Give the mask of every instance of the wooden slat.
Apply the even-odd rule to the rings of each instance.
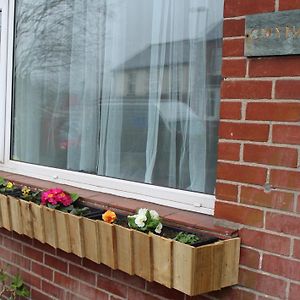
[[[8,198],[4,195],[0,195],[0,204],[1,208],[2,222],[2,226],[6,229],[10,231],[11,231],[11,222],[10,211]]]
[[[166,286],[170,288],[172,287],[172,245],[173,243],[171,239],[167,239],[150,233],[152,245],[153,263],[153,280]]]
[[[194,253],[194,258],[191,263],[193,269],[191,279],[192,284],[192,288],[188,295],[192,296],[204,293],[211,291],[221,289],[221,284],[222,262],[223,257],[224,243],[222,242],[218,242],[216,243],[192,249]]]
[[[133,246],[133,230],[117,225],[115,225],[116,235],[117,262],[118,268],[128,274],[133,275],[134,273],[134,267]]]
[[[33,234],[34,238],[43,243],[45,243],[45,229],[43,213],[42,206],[34,203],[31,203],[31,209],[33,224]]]
[[[23,201],[25,200],[20,200],[21,213],[22,217],[23,230],[23,234],[29,236],[27,237],[33,238],[34,234],[33,233],[33,221],[31,211],[31,202]]]
[[[99,237],[97,221],[85,218],[83,218],[83,233],[85,249],[85,257],[97,263],[101,263],[100,249],[100,245],[101,241],[97,238]]]
[[[55,248],[57,248],[57,229],[55,217],[55,213],[54,209],[51,209],[45,206],[42,206],[43,214],[45,229],[45,242]]]
[[[18,233],[19,234],[23,234],[23,228],[21,211],[20,200],[10,196],[8,196],[8,199],[10,208],[11,220],[11,224],[12,230]]]
[[[2,216],[1,207],[1,202],[0,204],[0,228],[4,227],[3,226]],[[0,200],[1,201],[1,198]]]
[[[134,230],[133,233],[134,255],[134,270],[135,274],[147,280],[148,281],[152,281],[152,267],[151,242],[151,237],[147,234]]]
[[[80,257],[84,257],[85,256],[84,249],[83,228],[82,223],[82,217],[77,216],[70,214],[68,214],[69,227],[69,231],[71,244],[71,249],[72,253],[73,253]]]
[[[55,210],[55,215],[57,230],[58,230],[57,235],[57,247],[62,250],[68,253],[72,252],[71,251],[71,246],[69,229],[68,214],[60,211],[59,210]]]
[[[113,224],[106,223],[102,221],[97,221],[98,227],[98,231],[100,243],[101,263],[102,263],[108,266],[113,269],[117,269],[117,265],[116,256],[117,258],[116,247],[115,228]]]
[[[226,240],[224,242],[223,261],[222,266],[221,287],[224,287],[233,285],[238,283],[239,260],[240,254],[240,238],[236,238],[232,239]]]

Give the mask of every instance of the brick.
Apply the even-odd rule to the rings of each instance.
[[[185,295],[182,293],[174,289],[170,289],[157,283],[153,282],[147,282],[147,286],[146,290],[151,293],[162,297],[165,299],[176,300],[185,300]]]
[[[34,275],[30,272],[24,271],[25,270],[20,270],[20,275],[24,281],[25,284],[31,287],[37,287],[35,288],[40,289],[41,287],[41,280],[38,276]]]
[[[246,120],[272,121],[292,122],[296,122],[300,121],[300,103],[260,103],[257,102],[253,103],[248,103],[246,111]]]
[[[295,239],[294,242],[293,253],[293,257],[299,259],[300,259],[300,240]]]
[[[132,288],[129,288],[128,291],[128,300],[158,300],[160,299],[150,294],[146,293],[143,292]]]
[[[254,124],[236,123],[226,122],[222,122],[220,123],[219,132],[219,138],[222,139],[238,140],[255,141],[259,141],[263,142],[268,140],[269,130],[269,125],[261,124]]]
[[[247,246],[253,247],[257,249],[263,250],[282,255],[289,255],[290,249],[290,243],[291,243],[289,238],[281,236],[260,231],[243,228],[243,229],[240,230],[240,235],[242,239],[243,244]]]
[[[285,188],[287,189],[300,191],[300,172],[293,171],[279,170],[271,170],[270,178],[270,182],[273,187],[278,187]]]
[[[249,60],[249,77],[269,77],[292,76],[300,76],[300,58],[296,56],[292,56],[290,57],[283,57],[261,58],[257,58]]]
[[[237,161],[239,160],[240,152],[240,144],[236,143],[226,143],[220,142],[218,145],[218,159],[223,160],[228,160]]]
[[[273,125],[273,130],[272,141],[275,143],[279,143],[296,145],[300,145],[300,126],[286,125]]]
[[[76,278],[92,285],[95,285],[96,283],[96,277],[95,273],[93,273],[78,266],[71,264],[69,264],[69,275],[70,275]]]
[[[289,295],[288,299],[291,300],[299,300],[300,290],[300,285],[298,284],[292,283],[291,282],[289,291]]]
[[[21,243],[15,240],[9,239],[11,238],[3,237],[3,241],[2,242],[3,246],[11,250],[11,251],[15,251],[16,252],[21,253],[22,247]]]
[[[263,226],[263,211],[257,209],[246,207],[240,205],[236,205],[229,203],[225,203],[218,201],[216,202],[215,211],[215,217],[223,219],[234,222],[252,226],[261,227]]]
[[[254,14],[267,12],[271,12],[275,10],[275,1],[273,0],[262,0],[253,2],[253,0],[227,0],[225,1],[224,12],[224,18],[229,17],[242,16],[250,14]]]
[[[244,36],[245,34],[245,19],[237,19],[239,20],[233,19],[225,19],[223,25],[223,36],[226,37]]]
[[[220,111],[220,118],[223,119],[229,119],[240,120],[241,118],[241,102],[228,102],[223,101],[221,104]]]
[[[300,263],[299,261],[291,260],[287,258],[280,257],[266,254],[265,253],[263,257],[262,270],[264,271],[290,279],[298,281],[300,280]]]
[[[108,294],[105,293],[105,292],[95,289],[95,288],[85,284],[81,283],[80,282],[78,293],[79,294],[88,299],[95,299],[108,300],[109,298]]]
[[[85,298],[81,297],[78,295],[76,295],[70,292],[67,292],[66,297],[66,299],[64,300],[86,300]],[[112,296],[110,300],[114,299],[113,298]]]
[[[66,275],[61,273],[55,272],[54,275],[54,283],[60,286],[63,286],[64,288],[69,290],[75,292],[80,290],[79,281],[75,280],[72,278]]]
[[[46,265],[52,268],[60,271],[63,272],[67,273],[68,266],[67,263],[61,260],[60,259],[53,256],[51,256],[47,254],[45,254],[45,265]]]
[[[127,294],[127,286],[125,286],[125,285],[112,280],[99,275],[97,277],[97,287],[108,292],[117,296],[126,298]]]
[[[298,80],[279,80],[276,82],[275,89],[275,97],[278,99],[300,99],[300,81]]]
[[[244,151],[243,155],[244,161],[270,165],[283,166],[295,168],[297,167],[298,157],[298,152],[296,149],[280,147],[276,147],[260,145],[246,144],[244,146]]]
[[[136,287],[142,289],[146,288],[145,287],[145,280],[142,279],[142,278],[135,276],[131,276],[119,270],[114,270],[113,273],[113,278],[114,278],[122,283],[127,285]]]
[[[244,38],[239,38],[237,39],[223,40],[223,57],[243,57],[244,55]]]
[[[222,65],[222,75],[224,78],[235,77],[245,77],[246,73],[246,60],[244,59],[237,59],[229,60],[225,59],[227,60],[223,60]]]
[[[287,285],[288,284],[284,281],[280,279],[275,278],[256,272],[244,269],[240,269],[239,276],[239,284],[242,286],[261,292],[265,294],[283,299],[285,298],[285,293]]]
[[[11,259],[11,251],[5,248],[0,247],[0,258],[10,261]]]
[[[266,180],[267,170],[264,168],[259,167],[247,166],[237,164],[223,163],[219,162],[217,166],[217,178],[220,179],[231,181],[246,183],[261,185],[265,184]]]
[[[43,260],[43,252],[42,252],[31,247],[29,247],[25,245],[23,245],[23,250],[22,252],[25,257],[38,261],[38,262],[42,262]]]
[[[263,81],[245,80],[241,81],[237,80],[233,81],[234,80],[228,81],[222,81],[221,94],[221,98],[224,99],[271,99],[272,87],[272,81]]]
[[[292,235],[296,236],[300,236],[300,216],[292,216],[283,214],[267,212],[266,217],[266,228],[270,230],[278,232]]]
[[[32,268],[31,270],[39,276],[41,276],[43,278],[47,279],[51,281],[53,280],[53,270],[43,265],[33,262],[32,263]]]
[[[246,266],[251,268],[258,269],[259,265],[259,261],[260,257],[259,252],[255,250],[246,248],[245,247],[241,247],[240,256],[240,265]]]
[[[300,9],[300,0],[280,0],[279,5],[279,10],[285,10]]]
[[[258,206],[276,209],[287,211],[292,211],[294,206],[294,195],[291,193],[276,191],[266,192],[262,189],[251,187],[242,186],[241,191],[240,199],[242,203],[250,205]]]
[[[11,252],[11,262],[18,266],[19,267],[30,270],[31,261],[32,260],[30,260],[26,258],[25,257],[13,252]]]
[[[247,291],[243,290],[238,287],[232,288],[233,287],[229,287],[227,288],[223,288],[222,290],[214,292],[209,293],[210,296],[214,297],[216,297],[212,299],[229,300],[252,300],[256,299],[256,296],[255,291],[251,292],[252,291]],[[208,298],[211,299],[213,298]]]
[[[102,274],[108,277],[112,276],[111,275],[112,270],[107,266],[103,264],[99,264],[92,261],[88,259],[84,258],[83,260],[83,264],[82,265],[86,268],[95,272],[98,273]]]
[[[81,265],[82,261],[82,258],[79,257],[74,254],[70,253],[67,253],[59,249],[57,249],[57,256],[64,259],[74,263],[77,264]]]
[[[46,293],[47,295],[51,295],[57,298],[58,299],[64,299],[64,297],[65,293],[63,289],[48,282],[44,281],[42,283],[42,291]]]
[[[238,193],[238,189],[237,185],[229,184],[228,184],[217,182],[216,185],[216,198],[221,200],[234,201],[236,202],[237,200]]]
[[[45,294],[40,292],[41,291],[34,290],[36,289],[31,289],[31,299],[34,300],[52,300],[53,298],[48,296],[48,295]]]

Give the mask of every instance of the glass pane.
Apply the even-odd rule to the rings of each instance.
[[[16,4],[14,78],[14,97],[12,159],[25,162],[180,189],[209,193],[214,192],[216,158],[220,79],[223,0],[70,0],[18,0]]]

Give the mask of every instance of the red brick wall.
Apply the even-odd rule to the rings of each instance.
[[[152,300],[159,299],[200,300],[204,299],[245,300],[280,299],[300,300],[300,173],[299,169],[300,129],[300,56],[253,59],[248,59],[243,56],[245,14],[300,8],[300,0],[225,0],[223,77],[220,133],[217,189],[216,217],[237,223],[241,228],[240,233],[242,241],[239,285],[206,295],[192,298],[186,296],[181,293],[108,268],[60,251],[19,235],[0,230],[0,264],[11,263],[11,272],[20,271],[26,282],[31,287],[32,299],[39,300],[58,299],[62,300],[97,299],[112,300],[121,299]],[[271,191],[265,190],[266,184],[271,186]]]
[[[229,299],[279,299],[300,300],[300,292],[300,172],[299,168],[300,158],[300,56],[294,56],[246,59],[243,54],[244,48],[244,38],[245,16],[247,14],[293,9],[300,9],[300,0],[225,0],[223,76],[224,80],[221,92],[222,96],[219,157],[218,168],[217,199],[215,216],[241,225],[240,233],[242,240],[239,286],[234,288],[241,294],[237,298],[233,296]],[[267,190],[269,183],[271,190]]]

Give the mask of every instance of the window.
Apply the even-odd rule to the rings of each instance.
[[[218,117],[210,111],[212,106],[218,112],[220,77],[223,0],[93,0],[89,1],[73,0],[27,0],[15,2],[13,79],[10,141],[7,156],[6,166],[21,172],[28,171],[65,181],[97,187],[101,190],[112,189],[135,195],[139,198],[160,203],[160,199],[167,199],[165,204],[187,208],[204,206],[210,214],[213,209],[213,195],[214,191],[216,162]]]

